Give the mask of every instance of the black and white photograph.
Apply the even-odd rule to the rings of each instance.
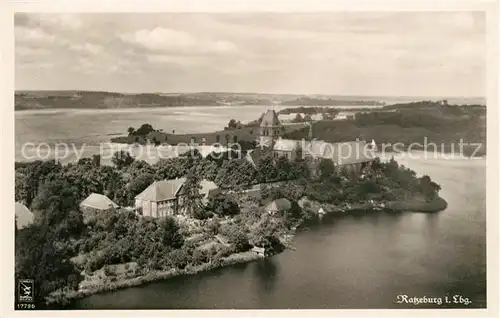
[[[490,143],[489,127],[495,101],[489,99],[489,17],[486,9],[453,11],[445,10],[345,10],[305,12],[240,11],[222,12],[46,12],[18,11],[13,14],[14,63],[13,124],[15,152],[13,179],[15,213],[11,213],[14,261],[12,311],[138,310],[211,309],[405,309],[460,310],[499,308],[489,300],[489,288],[498,288],[498,281],[489,281],[487,260],[498,266],[498,254],[487,254],[487,232],[498,238],[498,224],[487,227],[490,200],[499,195],[489,182],[499,174],[489,160],[499,143]]]

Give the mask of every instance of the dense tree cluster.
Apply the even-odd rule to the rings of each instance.
[[[50,167],[56,170],[60,170],[60,166],[53,163],[37,163],[29,169],[30,173],[39,177],[46,176],[35,192],[29,189],[29,196],[34,198],[32,202],[32,209],[35,215],[35,224],[15,232],[15,265],[15,273],[16,277],[24,278],[29,277],[34,279],[37,283],[35,290],[36,301],[42,306],[44,305],[43,299],[51,292],[63,287],[70,288],[77,288],[82,278],[79,272],[69,261],[76,251],[74,242],[83,234],[84,228],[82,216],[78,209],[76,192],[74,187],[67,181],[53,179],[46,169]]]
[[[293,113],[310,115],[317,114],[326,114],[335,115],[339,113],[339,112],[338,108],[326,107],[295,107],[291,108],[286,108],[279,111],[279,114],[293,114]]]

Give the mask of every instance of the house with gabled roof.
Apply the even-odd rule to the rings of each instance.
[[[265,206],[265,210],[271,215],[276,215],[281,213],[285,213],[291,209],[291,202],[285,198],[281,198],[273,201],[269,203]]]
[[[119,206],[105,195],[96,193],[92,193],[84,200],[80,203],[80,207],[83,208],[88,208],[103,211],[114,209],[118,208]]]
[[[83,217],[85,223],[90,219],[98,214],[105,212],[111,211],[119,208],[119,205],[114,202],[105,195],[96,193],[92,193],[85,199],[81,202],[79,206],[82,213]]]
[[[186,181],[186,177],[181,178],[173,179],[169,180],[155,181],[142,192],[135,197],[135,207],[143,216],[162,217],[171,216],[183,213],[182,201],[183,197],[182,187]],[[219,187],[213,182],[205,179],[200,181],[200,193],[204,202],[218,193],[219,193]]]

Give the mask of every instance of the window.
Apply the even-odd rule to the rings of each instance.
[[[216,135],[216,142],[219,143],[220,143],[220,135]]]
[[[236,135],[234,135],[233,138],[233,142],[236,143],[238,142],[238,139]]]

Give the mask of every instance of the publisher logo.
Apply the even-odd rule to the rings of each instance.
[[[21,302],[33,302],[34,300],[34,281],[31,279],[20,279],[18,282],[18,300]]]

